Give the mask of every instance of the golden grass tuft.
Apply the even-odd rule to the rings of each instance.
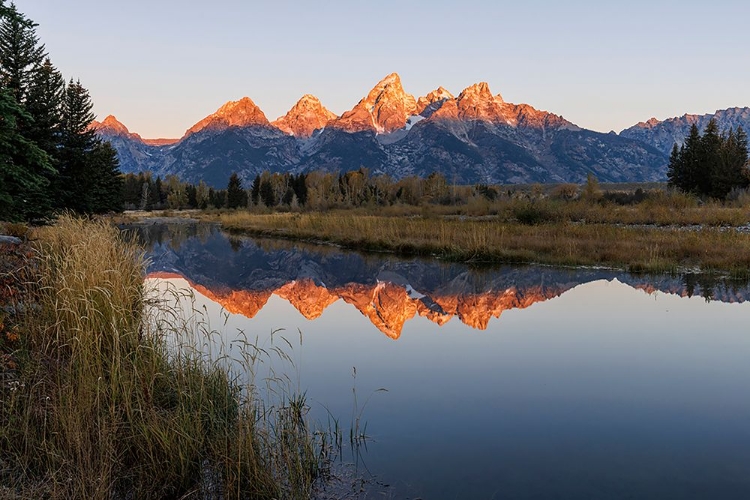
[[[14,319],[20,336],[7,356],[13,360],[14,369],[0,370],[0,482],[19,497],[116,499],[121,498],[182,498],[195,497],[270,498],[307,498],[321,469],[321,448],[303,418],[304,399],[292,398],[272,404],[262,401],[254,387],[240,384],[226,367],[180,339],[211,334],[182,319],[182,311],[167,309],[163,302],[151,302],[143,286],[144,264],[142,249],[126,241],[117,229],[105,223],[62,217],[54,227],[36,230],[36,255],[26,270],[30,293]]]

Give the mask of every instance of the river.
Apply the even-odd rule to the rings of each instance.
[[[605,269],[567,269],[535,266],[478,268],[426,259],[404,259],[385,254],[362,254],[331,247],[231,236],[208,224],[152,224],[135,229],[149,251],[149,283],[192,291],[193,305],[221,327],[227,345],[241,337],[267,347],[282,337],[292,364],[287,379],[307,396],[311,418],[325,427],[334,416],[344,428],[354,427],[368,436],[362,445],[341,456],[365,482],[360,498],[484,499],[589,498],[750,498],[750,310],[748,286],[700,275],[646,276]]]

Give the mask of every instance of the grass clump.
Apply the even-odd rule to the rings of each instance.
[[[19,223],[13,223],[9,222],[4,224],[0,224],[0,234],[4,234],[10,236],[16,237],[21,239],[25,239],[29,230],[29,226],[25,224]]]
[[[116,499],[124,498],[307,498],[322,469],[321,448],[304,420],[304,398],[290,397],[273,405],[263,402],[253,386],[241,384],[224,364],[212,360],[204,353],[179,344],[183,334],[179,311],[166,310],[162,302],[150,302],[143,285],[144,261],[141,249],[123,239],[118,230],[104,223],[62,217],[55,226],[34,231],[35,249],[19,280],[27,289],[23,300],[2,317],[4,335],[0,346],[0,460],[0,496],[21,497]]]

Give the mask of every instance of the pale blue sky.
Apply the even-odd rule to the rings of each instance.
[[[524,103],[559,114],[579,125],[604,132],[621,129],[654,116],[661,119],[688,113],[703,113],[734,106],[750,106],[750,54],[747,41],[750,2],[737,0],[565,1],[477,1],[469,3],[442,1],[260,1],[216,0],[206,2],[167,0],[16,0],[17,7],[40,25],[38,31],[54,62],[67,78],[79,78],[92,94],[99,119],[114,113],[129,129],[147,137],[176,137],[227,101],[250,96],[272,120],[285,113],[304,93],[312,93],[337,115],[351,108],[382,76],[398,71],[406,90],[418,97],[441,85],[456,94],[471,83],[486,81],[509,102]]]

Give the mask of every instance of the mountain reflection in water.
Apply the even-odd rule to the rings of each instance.
[[[421,259],[404,259],[386,255],[366,255],[325,246],[228,236],[215,226],[206,224],[155,224],[130,226],[150,251],[149,277],[184,277],[195,290],[221,305],[226,311],[252,318],[266,305],[272,294],[290,302],[306,319],[316,319],[332,304],[341,300],[355,308],[379,330],[390,338],[398,339],[406,322],[418,315],[442,326],[455,317],[472,328],[485,330],[492,318],[499,318],[505,310],[522,308],[557,297],[581,284],[599,280],[618,281],[650,294],[661,292],[683,296],[701,295],[706,299],[727,302],[744,302],[748,296],[748,286],[725,282],[711,276],[692,274],[676,277],[665,276],[649,277],[603,269],[570,269],[534,266],[507,266],[477,269],[464,265]]]

